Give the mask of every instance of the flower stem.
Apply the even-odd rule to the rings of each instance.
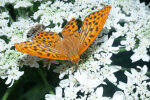
[[[7,99],[9,95],[12,90],[12,88],[8,88],[3,96],[1,100],[7,100]]]
[[[125,48],[121,48],[120,47],[119,52],[123,52],[127,50]]]
[[[124,71],[130,71],[131,68],[129,68],[121,67],[121,70]]]
[[[54,92],[46,79],[44,75],[44,73],[42,69],[38,68],[38,71],[41,77],[41,78],[46,86],[47,88],[48,86],[49,92],[50,94],[54,94]]]
[[[146,75],[150,75],[150,72],[147,72]]]

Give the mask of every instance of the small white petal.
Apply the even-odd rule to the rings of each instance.
[[[116,91],[113,96],[112,100],[124,100],[124,93],[121,91]]]
[[[55,91],[56,89],[56,96],[61,98],[62,96],[62,88],[60,87],[56,87]]]
[[[103,93],[103,87],[100,87],[96,89],[96,95],[100,97],[102,97]]]
[[[142,57],[142,60],[148,62],[150,60],[150,56],[146,54],[145,53]]]

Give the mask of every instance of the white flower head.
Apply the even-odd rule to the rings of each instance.
[[[129,77],[127,83],[122,82],[118,82],[120,83],[116,86],[119,88],[123,90],[125,95],[129,95],[129,94],[133,93],[133,89],[136,87],[133,85],[135,83],[131,81],[133,80],[130,78]]]
[[[26,8],[31,6],[34,5],[30,2],[26,0],[22,1],[17,1],[14,7],[14,8],[18,8],[22,7]]]
[[[126,40],[122,40],[121,43],[123,45],[124,45],[126,50],[129,51],[133,49],[135,45],[135,40],[136,39],[132,38],[127,37]]]
[[[117,80],[117,79],[114,74],[116,72],[120,70],[122,68],[119,66],[109,66],[105,65],[101,70],[100,72],[101,74],[104,78],[105,79],[106,78],[111,82],[115,84],[115,83]]]
[[[113,43],[115,38],[113,36],[111,37],[107,40],[101,45],[100,51],[109,52],[107,53],[111,52],[114,53],[118,53],[119,47],[112,47]]]
[[[10,21],[5,19],[0,19],[0,27],[4,27],[7,26],[8,23]]]
[[[50,94],[46,94],[45,97],[46,100],[64,100],[64,98],[62,96],[62,88],[60,87],[56,87],[55,92],[56,90],[56,95]]]
[[[140,46],[142,47],[139,47],[134,50],[134,54],[130,57],[133,63],[134,62],[135,62],[141,59],[144,61],[148,62],[150,59],[150,57],[147,53],[146,47]]]
[[[90,72],[82,70],[79,71],[81,72],[77,71],[74,76],[74,78],[79,82],[81,89],[82,87],[81,91],[84,92],[85,92],[85,94],[89,92],[94,91],[94,87],[95,88],[99,85],[103,83],[103,79],[101,76],[101,79],[98,73],[92,74],[90,74]]]
[[[25,73],[23,71],[19,71],[17,67],[13,67],[10,69],[8,69],[7,74],[8,76],[4,78],[7,78],[7,82],[6,80],[5,84],[10,84],[9,87],[11,87],[13,85],[14,81],[19,79],[20,77],[21,76]]]
[[[111,64],[111,62],[112,62],[110,58],[111,58],[112,54],[113,53],[99,53],[101,54],[96,54],[94,55],[96,59],[98,59],[99,60],[101,65]]]
[[[141,40],[140,38],[140,42],[139,46],[143,46],[144,47],[149,48],[150,44],[150,39],[142,38]]]
[[[6,50],[4,54],[3,53],[3,58],[1,58],[0,63],[0,65],[9,65],[9,67],[17,66],[17,61],[18,57],[22,55],[22,53],[18,52],[17,52],[14,50],[8,50],[10,49]]]
[[[124,93],[121,91],[116,91],[113,96],[112,99],[113,100],[124,100]]]
[[[80,88],[77,87],[75,88],[72,86],[68,87],[67,86],[64,90],[64,94],[66,99],[71,100],[76,99],[77,95],[77,92],[79,92]]]
[[[103,87],[100,87],[96,89],[96,91],[91,93],[91,96],[90,94],[87,100],[105,100],[103,96]]]
[[[5,50],[7,47],[7,46],[6,42],[2,39],[0,39],[0,52]]]
[[[140,84],[145,80],[146,80],[150,79],[150,78],[147,77],[149,76],[144,75],[147,73],[147,69],[148,70],[146,65],[145,64],[142,68],[139,66],[136,67],[142,70],[139,72],[134,69],[131,69],[131,73],[130,73],[126,71],[125,70],[125,74],[129,79],[130,77],[133,81],[131,82],[134,82],[136,84]]]

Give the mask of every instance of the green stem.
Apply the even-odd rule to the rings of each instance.
[[[12,90],[12,88],[8,88],[3,96],[1,100],[7,100],[7,99],[9,95]]]
[[[120,67],[122,68],[121,71],[130,71],[131,68]]]
[[[150,72],[148,72],[145,74],[149,76],[150,74]]]
[[[123,52],[127,50],[125,48],[121,48],[120,47],[119,52]]]
[[[51,87],[45,77],[44,74],[43,69],[42,71],[39,67],[38,70],[38,71],[43,81],[46,86],[46,88],[47,86],[50,91],[49,92],[50,94],[54,94],[54,92],[51,88]]]
[[[122,47],[122,48],[119,49],[119,53],[120,52],[128,51],[126,49]],[[139,44],[135,44],[134,49],[138,48]]]

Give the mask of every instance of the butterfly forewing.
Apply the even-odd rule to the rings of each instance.
[[[57,33],[51,32],[42,32],[37,34],[36,34],[33,39],[33,41],[28,41],[20,43],[16,43],[15,46],[18,51],[32,55],[42,57],[51,59],[64,60],[69,60],[69,59],[66,55],[65,50],[62,45],[61,39]]]
[[[80,45],[78,53],[80,55],[88,48],[95,39],[102,29],[105,23],[108,16],[109,12],[111,8],[110,6],[107,6],[102,9],[96,12],[94,12],[89,15],[84,19],[83,24],[81,28],[81,31],[79,32],[81,37],[80,38]]]
[[[61,43],[61,37],[57,34],[59,33],[53,32],[42,32],[38,33],[34,36],[32,40],[36,40],[39,44],[40,42],[52,47],[55,48],[59,47],[60,49],[60,46],[59,46]]]

